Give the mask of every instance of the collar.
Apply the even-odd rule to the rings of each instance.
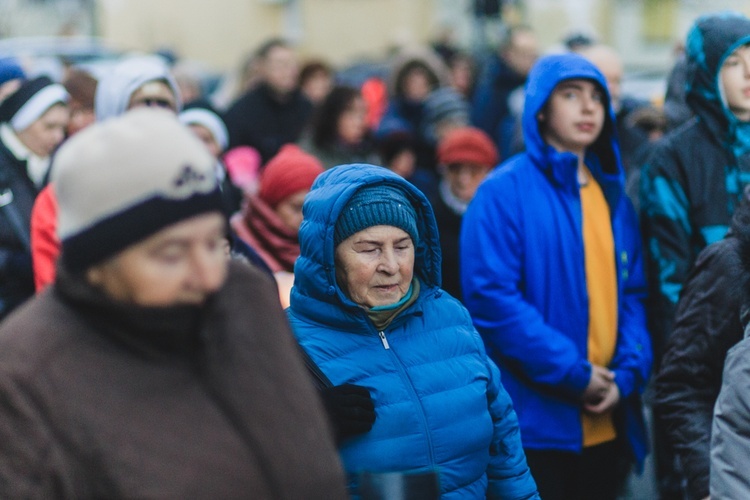
[[[451,191],[448,181],[444,179],[439,183],[439,191],[441,198],[448,208],[456,214],[459,215],[464,215],[468,207],[468,203],[456,197]]]
[[[146,307],[112,300],[98,288],[88,283],[82,274],[71,273],[62,266],[58,266],[58,272],[54,286],[55,293],[87,323],[91,326],[92,331],[135,352],[148,357],[177,357],[195,361],[202,347],[201,328],[208,304],[202,306],[182,305],[167,307]]]
[[[28,176],[38,189],[44,184],[49,168],[50,162],[50,157],[41,157],[36,155],[26,147],[8,123],[2,123],[0,126],[0,140],[7,148],[16,159],[26,162],[26,172]]]

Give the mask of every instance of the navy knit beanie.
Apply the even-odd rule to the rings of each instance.
[[[345,206],[336,223],[334,234],[335,247],[355,233],[370,227],[380,225],[387,225],[400,228],[410,235],[415,246],[418,242],[417,219],[416,212],[403,190],[395,186],[381,184],[365,187],[357,191]]]

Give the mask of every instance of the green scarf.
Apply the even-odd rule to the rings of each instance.
[[[376,327],[378,331],[384,331],[397,316],[416,301],[419,295],[420,287],[418,278],[414,278],[409,289],[403,298],[394,304],[370,308],[367,312],[370,319]]]

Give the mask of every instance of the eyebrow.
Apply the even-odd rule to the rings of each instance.
[[[574,89],[581,90],[585,87],[582,83],[578,82],[563,82],[559,84],[555,90],[561,90]]]
[[[354,241],[354,245],[366,244],[377,245],[375,246],[380,246],[384,244],[384,242],[375,240],[359,240],[355,242]],[[411,236],[407,236],[398,240],[394,242],[394,244],[398,244],[411,239]]]

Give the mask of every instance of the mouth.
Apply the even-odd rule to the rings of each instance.
[[[374,288],[380,291],[385,292],[392,292],[398,289],[398,285],[397,284],[393,284],[391,285],[376,285]]]
[[[576,123],[576,128],[579,130],[583,132],[592,132],[596,129],[594,123],[588,122],[582,122],[577,124]]]

